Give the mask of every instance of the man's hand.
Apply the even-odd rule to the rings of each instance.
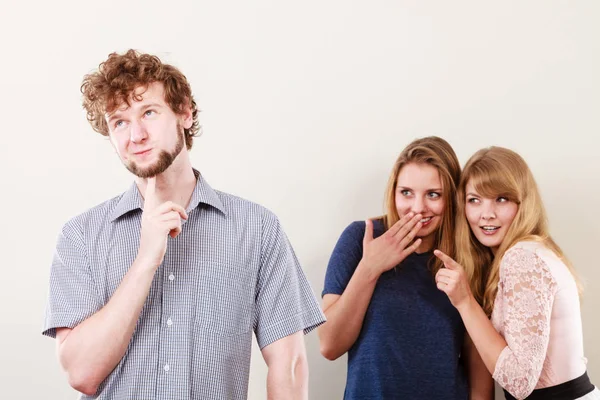
[[[175,238],[181,231],[182,227],[181,219],[187,219],[188,217],[183,207],[171,201],[160,204],[156,191],[156,178],[152,177],[147,180],[146,190],[144,196],[144,208],[142,216],[140,244],[137,256],[156,269],[162,262],[166,251],[167,241],[167,235]]]

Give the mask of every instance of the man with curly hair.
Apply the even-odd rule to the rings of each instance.
[[[128,191],[91,209],[65,223],[60,233],[50,274],[50,289],[43,334],[57,339],[58,357],[72,387],[82,393],[81,399],[247,399],[252,331],[268,367],[267,390],[270,399],[307,399],[308,370],[303,336],[325,320],[308,282],[275,215],[258,204],[212,189],[190,162],[189,151],[199,129],[196,104],[186,77],[175,67],[162,63],[158,57],[130,50],[122,55],[114,53],[94,72],[85,76],[82,86],[83,104],[92,128],[109,138],[122,162],[137,178]]]

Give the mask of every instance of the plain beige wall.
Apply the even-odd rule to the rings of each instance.
[[[349,222],[380,214],[387,175],[399,151],[413,138],[434,134],[447,138],[463,162],[478,148],[493,144],[510,147],[525,156],[539,182],[550,217],[552,231],[587,283],[583,307],[585,343],[592,380],[600,383],[600,327],[600,273],[596,250],[600,241],[600,165],[597,158],[600,126],[600,1],[578,1],[340,1],[120,1],[95,2],[3,2],[0,23],[3,56],[0,65],[0,165],[2,173],[0,208],[2,214],[0,308],[0,399],[75,398],[57,364],[53,340],[40,336],[50,263],[57,233],[65,220],[127,189],[131,179],[116,157],[108,141],[91,130],[81,109],[79,87],[83,75],[96,67],[111,52],[132,47],[157,54],[181,68],[191,81],[199,107],[205,135],[196,141],[191,158],[213,187],[262,203],[278,214],[316,293],[320,293],[328,257],[341,231]],[[311,399],[325,400],[341,398],[345,380],[345,357],[335,362],[325,361],[318,352],[317,335],[307,336]],[[255,352],[251,372],[250,399],[264,399],[266,370],[259,353]]]

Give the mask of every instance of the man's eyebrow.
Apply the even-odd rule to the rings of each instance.
[[[110,122],[114,119],[118,118],[120,115],[119,111],[116,111],[112,113],[107,115],[107,121]]]
[[[105,116],[108,122],[112,121],[112,120],[121,116],[121,112],[126,110],[130,107],[122,108],[124,107],[119,107],[110,113],[106,113]]]
[[[144,111],[145,110],[149,108],[162,108],[163,106],[157,103],[150,103],[141,107],[140,110]]]
[[[118,109],[112,113],[107,115],[107,122],[110,122],[109,123],[113,120],[119,118],[121,115],[121,109]],[[140,111],[144,111],[148,109],[149,108],[162,108],[163,106],[157,103],[150,103],[144,105],[140,107]]]

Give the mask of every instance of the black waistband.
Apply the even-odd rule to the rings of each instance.
[[[555,386],[534,390],[525,400],[573,400],[582,397],[591,392],[595,389],[590,380],[586,371],[584,374],[577,378]],[[517,400],[511,394],[504,390],[506,400]]]

